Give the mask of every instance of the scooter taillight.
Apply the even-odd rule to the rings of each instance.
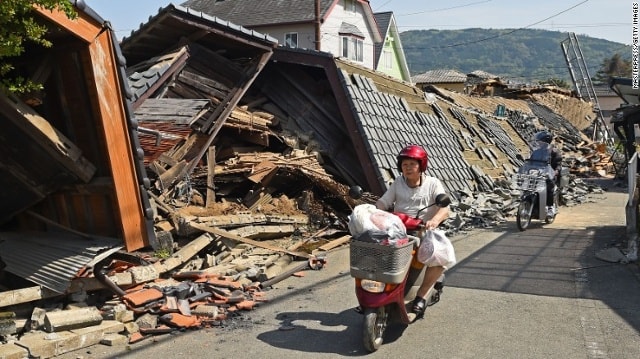
[[[390,292],[396,288],[398,284],[385,283],[366,279],[362,279],[356,278],[356,285],[366,291],[372,293],[377,293]]]

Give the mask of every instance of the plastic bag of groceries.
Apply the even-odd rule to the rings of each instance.
[[[418,250],[417,259],[420,262],[428,266],[442,266],[446,269],[454,265],[456,262],[455,252],[452,244],[446,236],[444,231],[440,230],[428,230],[421,240],[420,246]]]
[[[362,204],[355,207],[352,213],[349,217],[348,227],[351,234],[355,240],[382,244],[385,245],[399,246],[407,243],[408,241],[405,227],[401,220],[394,214],[378,209],[373,204]]]

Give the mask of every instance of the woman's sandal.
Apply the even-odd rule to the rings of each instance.
[[[419,315],[423,314],[427,306],[426,299],[417,297],[413,300],[412,310],[414,314]]]

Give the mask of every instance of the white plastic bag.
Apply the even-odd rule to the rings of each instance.
[[[452,244],[446,236],[444,231],[438,230],[431,230],[426,232],[421,241],[417,256],[418,261],[428,266],[441,266],[447,269],[454,265],[456,262],[455,252]]]
[[[352,213],[349,217],[348,227],[350,232],[354,239],[364,241],[397,246],[405,243],[408,241],[405,227],[400,218],[391,213],[378,209],[374,205],[368,204],[362,204],[355,207]]]

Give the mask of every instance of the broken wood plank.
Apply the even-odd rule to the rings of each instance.
[[[265,180],[267,177],[272,176],[277,169],[276,165],[269,161],[263,161],[254,166],[252,174],[247,178],[251,181],[255,183],[261,183],[266,186],[269,180]]]
[[[286,249],[279,247],[274,246],[264,243],[250,239],[242,237],[221,229],[207,226],[202,224],[192,223],[187,224],[196,229],[219,236],[237,241],[243,243],[253,245],[253,246],[270,250],[277,252],[285,253],[296,257],[309,258],[314,257],[307,253],[290,251]]]
[[[349,242],[351,240],[352,236],[350,235],[346,235],[331,241],[317,248],[314,252],[319,251],[328,251],[332,249],[342,245]]]
[[[165,273],[176,268],[180,265],[185,263],[208,245],[214,240],[207,232],[192,241],[173,254],[170,258],[151,264],[156,268],[159,273]]]
[[[234,229],[228,231],[245,238],[252,238],[269,239],[273,238],[286,236],[292,234],[295,230],[295,226],[288,224],[284,224],[280,225],[267,225],[253,226],[255,225],[246,226]]]
[[[215,161],[216,163],[215,154],[215,146],[210,146],[208,151],[207,158],[207,184],[206,203],[206,207],[211,207],[215,202],[214,180],[215,174]]]
[[[166,190],[180,177],[181,177],[184,171],[187,166],[187,161],[183,160],[165,172],[160,175],[158,181],[162,187],[160,190]]]
[[[268,217],[265,215],[260,213],[240,212],[235,213],[237,214],[227,215],[223,215],[200,217],[196,218],[198,222],[207,224],[211,226],[215,226],[219,227],[226,226],[236,226],[241,225],[260,224],[268,222]],[[283,222],[286,223],[295,223],[293,222]]]
[[[266,188],[262,187],[259,191],[249,191],[243,200],[243,204],[251,210],[255,210],[258,207],[265,204],[270,202],[273,198],[271,194],[275,189],[273,188]]]

